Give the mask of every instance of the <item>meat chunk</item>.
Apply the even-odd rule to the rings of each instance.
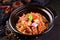
[[[32,27],[32,31],[33,35],[38,34],[38,31],[36,27]]]

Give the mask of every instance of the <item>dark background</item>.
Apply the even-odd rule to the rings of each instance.
[[[51,31],[50,31],[39,38],[39,40],[60,40],[60,0],[51,0],[49,4],[46,6],[48,6],[55,10],[56,12],[58,17],[56,18],[54,24],[55,24]]]

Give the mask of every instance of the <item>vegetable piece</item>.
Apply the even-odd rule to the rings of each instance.
[[[39,25],[35,23],[32,23],[33,28],[34,27],[37,27]]]
[[[33,18],[32,15],[32,13],[31,15],[30,13],[28,17],[31,22]]]
[[[37,15],[33,14],[33,19],[37,19],[38,18]]]

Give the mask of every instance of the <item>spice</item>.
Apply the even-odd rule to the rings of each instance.
[[[22,6],[24,4],[21,2],[17,1],[13,3],[13,7],[16,8]]]

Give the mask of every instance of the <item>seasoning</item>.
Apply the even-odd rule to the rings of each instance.
[[[24,4],[21,2],[17,1],[13,3],[13,7],[16,8],[22,6]]]

